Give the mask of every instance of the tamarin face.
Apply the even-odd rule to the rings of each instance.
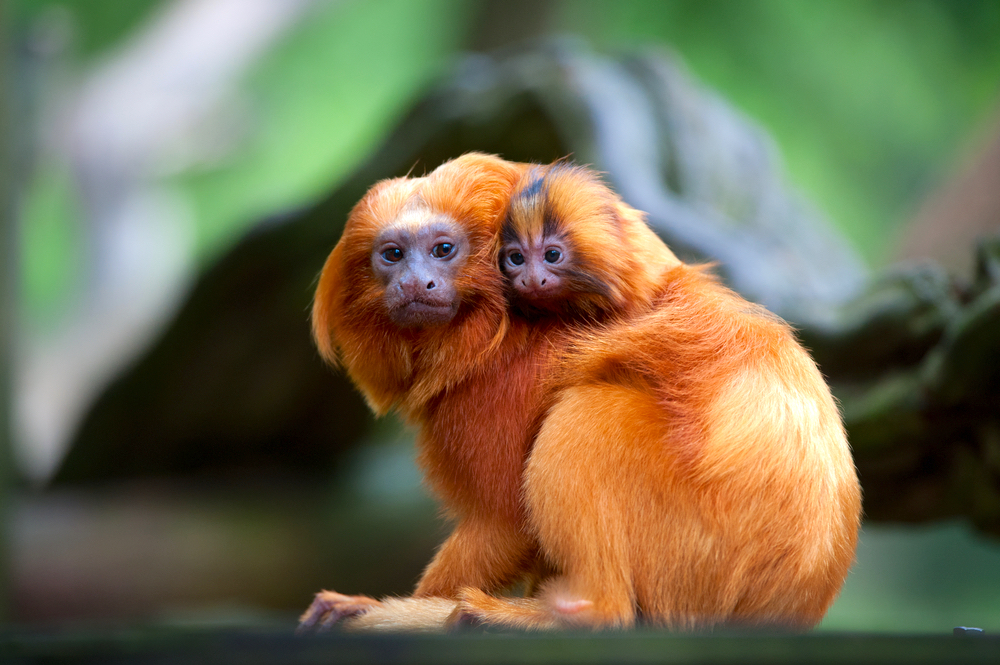
[[[470,153],[444,164],[425,176],[396,178],[376,183],[352,209],[339,242],[329,255],[320,276],[312,309],[313,335],[322,358],[343,365],[377,414],[396,407],[409,416],[418,413],[443,388],[461,381],[503,337],[508,317],[507,284],[497,267],[498,231],[512,191],[525,167],[492,156]]]
[[[468,239],[462,228],[444,214],[427,218],[427,210],[415,210],[402,213],[395,223],[387,227],[376,237],[371,254],[371,267],[384,288],[384,305],[391,321],[401,328],[427,327],[446,324],[452,320],[458,310],[461,298],[454,282],[469,256]]]
[[[571,246],[564,237],[553,228],[545,229],[543,223],[537,225],[541,231],[531,235],[508,238],[501,251],[501,268],[519,299],[538,305],[553,304],[567,295],[567,287],[571,279],[569,268],[574,265]],[[519,211],[541,213],[540,208],[534,211]]]
[[[660,291],[661,276],[680,262],[646,224],[644,215],[627,205],[590,170],[563,162],[546,166],[531,166],[522,173],[511,197],[501,231],[500,267],[507,280],[508,296],[512,305],[522,313],[597,317],[646,308]]]
[[[622,253],[613,249],[623,244],[612,193],[584,169],[558,163],[530,169],[523,177],[512,197],[501,233],[500,268],[507,278],[514,304],[528,310],[556,310],[594,313],[612,307],[619,296],[613,273],[610,281],[605,266],[616,268]]]

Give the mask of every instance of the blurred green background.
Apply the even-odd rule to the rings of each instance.
[[[656,44],[676,51],[694,75],[768,130],[778,143],[790,181],[823,211],[873,268],[887,265],[897,256],[900,239],[925,197],[975,153],[996,128],[1000,98],[1000,2],[929,0],[754,0],[574,1],[513,4],[514,30],[487,24],[498,3],[448,0],[310,2],[232,81],[230,115],[221,127],[233,134],[219,150],[154,169],[158,184],[183,204],[192,226],[192,269],[203,270],[262,216],[310,203],[341,183],[377,145],[405,110],[463,54],[489,43],[500,32],[508,48],[521,23],[527,36],[575,34],[598,48],[615,51]],[[15,134],[22,160],[19,239],[21,335],[55,335],[79,302],[93,258],[72,168],[61,148],[60,114],[84,81],[161,18],[171,3],[161,0],[62,2],[54,0],[11,0],[8,15],[14,53]],[[961,523],[921,526],[867,525],[855,570],[823,629],[947,632],[959,623],[1000,630],[1000,544],[984,541]],[[398,512],[392,498],[402,485],[419,494],[405,445],[379,447],[356,462],[353,482],[321,510],[339,514],[377,514],[379,505]],[[256,524],[257,538],[280,539],[282,519],[246,515],[214,495],[186,514],[238,514]],[[433,525],[431,505],[423,498],[422,519]],[[391,532],[372,536],[391,548]],[[387,481],[382,468],[398,469]]]
[[[927,192],[982,140],[996,116],[1000,60],[1000,4],[989,0],[965,2],[941,0],[867,0],[641,1],[608,2],[582,0],[558,3],[550,10],[548,32],[581,35],[600,48],[621,50],[654,43],[676,49],[695,75],[769,130],[779,144],[790,177],[850,239],[872,266],[889,262],[902,226]],[[470,46],[476,26],[478,3],[458,0],[385,0],[377,2],[319,2],[249,67],[238,84],[252,105],[251,128],[237,147],[216,161],[172,175],[172,181],[194,208],[199,262],[204,266],[260,215],[312,200],[336,185],[373,147],[420,92]],[[31,175],[23,206],[23,292],[31,321],[51,320],[72,295],[82,262],[71,181],[61,164],[48,162],[43,152]],[[55,0],[14,0],[14,29],[36,30],[58,11],[70,14],[73,35],[58,65],[68,75],[98,63],[161,9],[162,0],[59,2]]]

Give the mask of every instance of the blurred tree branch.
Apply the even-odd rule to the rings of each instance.
[[[846,422],[865,491],[865,511],[870,519],[917,521],[964,515],[985,531],[1000,535],[1000,280],[1000,237],[981,243],[977,251],[974,282],[965,285],[930,267],[911,268],[886,275],[843,309],[846,326],[824,330],[804,328],[801,332],[842,401]]]
[[[551,33],[555,20],[558,7],[558,0],[481,0],[478,4],[478,14],[468,39],[468,48],[474,52],[488,53],[503,48],[510,48],[519,44],[524,45],[538,40]]]

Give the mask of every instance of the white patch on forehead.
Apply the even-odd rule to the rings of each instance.
[[[451,230],[456,226],[454,221],[450,216],[440,213],[435,213],[423,206],[411,208],[408,207],[400,212],[393,221],[386,226],[386,230],[404,231],[415,234],[421,230],[433,226],[438,226],[444,229]]]

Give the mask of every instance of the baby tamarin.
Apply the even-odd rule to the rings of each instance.
[[[377,409],[393,404],[372,399],[387,384],[402,411],[421,424],[421,458],[432,484],[460,519],[455,532],[442,548],[411,598],[382,603],[365,598],[320,593],[304,624],[357,613],[364,626],[438,626],[446,617],[522,627],[629,626],[636,620],[682,628],[724,623],[811,625],[820,619],[842,583],[854,553],[859,505],[857,482],[836,409],[815,367],[781,323],[716,284],[700,270],[680,264],[641,219],[586,171],[566,166],[505,169],[483,157],[474,157],[474,174],[459,159],[425,179],[406,180],[374,189],[356,209],[321,279],[314,319],[321,350],[330,358],[335,339],[350,372]],[[419,273],[420,279],[387,276],[367,295],[375,308],[359,319],[355,302],[340,295],[345,273],[365,291],[365,256],[378,283],[379,264],[419,246],[431,257],[444,245],[469,247],[462,259],[477,277],[448,302],[424,303],[415,295],[443,280],[458,280],[459,271]],[[511,176],[523,177],[505,215],[500,260],[509,279],[516,314],[507,321],[504,301],[498,309],[495,265],[484,267],[481,230],[499,231],[490,217]],[[535,598],[497,599],[487,593],[540,570],[546,576]],[[376,372],[360,367],[365,340],[350,341],[352,325],[373,342],[394,342],[400,352],[373,359],[373,365],[394,365]],[[423,349],[444,349],[457,343],[450,382],[420,376],[443,358]],[[392,289],[403,293],[404,309],[436,308],[434,316],[393,316]],[[479,201],[472,216],[452,212],[459,202]],[[372,230],[366,235],[348,233],[359,226]],[[523,475],[518,463],[531,450]],[[402,247],[399,227],[410,229]],[[363,219],[374,208],[379,221]],[[444,219],[445,236],[433,227]]]
[[[660,280],[666,269],[681,263],[658,237],[649,229],[642,214],[625,204],[589,171],[563,162],[547,166],[531,166],[525,171],[511,200],[501,230],[500,265],[511,287],[511,305],[522,314],[546,314],[575,320],[574,324],[561,327],[579,329],[582,322],[649,308],[652,298],[661,291]],[[545,317],[534,317],[535,326],[545,321]]]

